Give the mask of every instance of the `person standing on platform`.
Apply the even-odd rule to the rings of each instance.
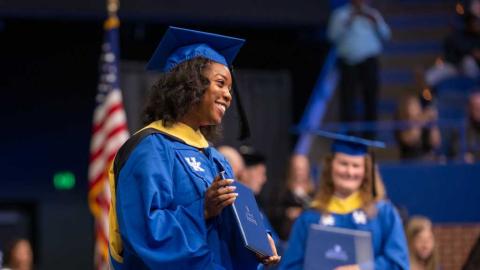
[[[379,12],[368,5],[366,0],[351,0],[349,3],[333,11],[328,24],[327,34],[329,39],[337,49],[340,78],[339,88],[340,92],[340,121],[354,121],[356,120],[377,121],[377,101],[379,85],[379,63],[378,58],[382,50],[382,43],[390,38],[391,33],[390,29]],[[358,90],[362,92],[364,101],[365,115],[363,119],[354,119],[358,114],[355,110],[355,102]]]
[[[291,270],[303,268],[306,251],[306,246],[309,229],[312,224],[357,230],[367,231],[371,233],[374,261],[374,269],[409,270],[409,255],[405,235],[400,217],[392,203],[384,199],[384,190],[378,189],[380,178],[376,176],[372,155],[367,153],[367,146],[375,146],[378,142],[371,141],[355,137],[332,133],[326,133],[323,135],[334,140],[332,147],[332,153],[325,158],[321,176],[319,188],[309,210],[304,211],[296,221],[291,232],[288,247],[283,257],[280,269]],[[366,269],[361,265],[355,264],[338,267],[334,270],[355,270]]]
[[[273,240],[268,236],[274,255],[266,258],[258,258],[245,247],[231,212],[224,209],[236,200],[235,188],[229,185],[233,182],[232,169],[223,156],[210,146],[208,141],[214,138],[222,119],[232,100],[232,83],[231,64],[245,40],[220,35],[180,28],[170,27],[149,62],[146,69],[162,71],[153,88],[145,110],[146,127],[130,138],[118,152],[110,172],[111,200],[109,249],[112,268],[116,270],[130,269],[134,270],[151,269],[228,269],[257,269],[260,260],[265,265],[276,264],[280,259],[275,252]],[[224,170],[227,180],[219,176]]]

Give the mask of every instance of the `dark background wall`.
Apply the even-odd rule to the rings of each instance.
[[[121,9],[119,13],[123,18],[133,21],[156,22],[169,24],[173,22],[187,22],[232,25],[259,24],[282,25],[287,27],[294,26],[317,25],[319,21],[324,20],[329,10],[329,2],[346,2],[336,0],[330,1],[304,0],[300,2],[293,3],[287,0],[266,0],[222,1],[218,0],[202,1],[183,0],[171,1],[141,0],[120,0]],[[33,0],[2,0],[0,4],[0,14],[4,17],[36,17],[49,18],[53,17],[84,18],[98,18],[104,16],[105,2],[92,0],[74,0],[70,1],[54,0],[37,1]]]

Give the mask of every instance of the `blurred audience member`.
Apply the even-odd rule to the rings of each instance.
[[[434,125],[426,126],[421,126],[436,121],[438,113],[435,107],[431,103],[423,107],[420,100],[417,96],[411,95],[406,95],[401,101],[397,109],[396,118],[398,121],[405,122],[411,122],[412,126],[400,130],[396,132],[396,137],[400,150],[400,157],[403,159],[414,159],[433,160],[435,157],[435,151],[440,147],[441,141],[441,136],[438,127]]]
[[[424,74],[424,80],[427,86],[431,87],[435,87],[438,83],[446,79],[454,77],[458,75],[459,75],[459,71],[457,70],[456,66],[451,63],[447,62],[443,59],[439,57],[440,58],[437,58],[433,66],[427,69]]]
[[[477,239],[476,243],[475,243],[470,252],[466,262],[462,269],[463,270],[476,270],[480,269],[480,235]]]
[[[287,241],[291,227],[295,220],[301,213],[305,209],[309,207],[314,189],[313,181],[311,176],[310,163],[308,157],[303,155],[293,155],[290,160],[287,178],[287,184],[285,193],[282,196],[282,200],[279,208],[277,212],[277,221],[281,238]]]
[[[372,249],[374,261],[353,264],[343,261],[345,265],[336,267],[334,270],[387,269],[409,270],[407,244],[401,220],[392,203],[383,199],[384,189],[381,193],[374,189],[376,183],[380,178],[373,175],[375,167],[372,157],[368,152],[368,147],[378,143],[340,134],[324,135],[334,139],[332,146],[332,152],[324,158],[320,184],[310,209],[304,211],[296,220],[293,226],[287,249],[280,265],[280,269],[291,270],[304,268],[305,255],[307,251],[308,232],[312,224],[319,224],[326,226],[371,232]]]
[[[16,240],[12,243],[5,260],[6,269],[17,270],[33,270],[33,253],[32,248],[30,242],[26,239],[21,238]]]
[[[468,114],[468,119],[466,135],[466,142],[467,150],[464,158],[466,162],[472,163],[480,160],[480,91],[478,90],[469,95]]]
[[[467,8],[468,6],[468,11],[473,15],[478,18],[480,18],[480,0],[465,0]]]
[[[455,65],[460,73],[470,77],[477,77],[480,73],[479,65],[480,61],[480,19],[470,12],[467,12],[464,18],[465,25],[464,29],[458,30],[447,37],[444,43],[444,52],[446,61]]]
[[[408,222],[406,228],[406,232],[410,256],[410,270],[439,270],[439,260],[434,235],[432,229],[432,223],[428,218],[420,216],[413,216]]]
[[[365,0],[351,0],[351,2],[333,11],[328,24],[328,37],[332,43],[336,46],[339,59],[339,65],[341,76],[339,88],[340,88],[340,115],[341,121],[349,121],[360,120],[375,121],[377,118],[377,100],[379,84],[379,68],[378,57],[382,50],[382,42],[390,38],[390,30],[379,11],[370,7]],[[358,90],[362,91],[365,107],[365,115],[364,119],[355,119],[355,94]]]
[[[220,153],[224,155],[227,160],[232,168],[235,178],[238,179],[242,177],[240,176],[245,168],[244,160],[237,150],[230,146],[224,145],[217,148],[217,149]]]
[[[250,188],[251,188],[255,195],[259,195],[263,187],[267,180],[267,175],[266,160],[265,156],[251,147],[247,146],[241,146],[239,150],[245,164],[245,167],[239,178],[240,181]]]

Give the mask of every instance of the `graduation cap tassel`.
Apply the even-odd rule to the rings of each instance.
[[[239,134],[240,132],[238,139],[242,141],[250,137],[250,130],[248,120],[241,100],[240,93],[238,86],[236,82],[236,77],[234,74],[233,66],[231,66],[230,69],[232,74],[233,84],[233,90],[234,98],[237,106],[237,111],[239,115],[240,119],[239,120]]]

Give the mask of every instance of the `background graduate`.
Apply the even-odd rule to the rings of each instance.
[[[287,249],[283,257],[280,269],[303,269],[305,251],[309,228],[311,224],[318,224],[343,228],[367,231],[371,232],[374,257],[374,269],[383,270],[409,269],[409,257],[407,245],[401,220],[396,210],[390,202],[384,199],[382,190],[372,192],[375,178],[379,179],[374,172],[371,155],[367,153],[367,145],[374,145],[378,143],[351,136],[325,132],[320,135],[334,139],[332,146],[332,153],[325,157],[320,182],[319,188],[309,210],[304,211],[295,222],[290,237]],[[362,269],[361,265],[347,265],[335,268],[338,270],[347,270]]]
[[[214,34],[170,27],[148,64],[148,69],[161,71],[158,82],[154,85],[145,112],[146,127],[131,138],[118,152],[111,173],[112,203],[110,221],[110,250],[111,262],[114,269],[257,269],[259,258],[245,248],[232,218],[225,207],[233,203],[237,195],[231,186],[233,175],[231,168],[225,158],[209,145],[208,141],[213,138],[222,119],[232,100],[232,76],[229,68],[244,40]],[[269,265],[279,261],[271,237],[269,237],[275,256],[261,259],[264,264]],[[227,179],[223,180],[219,177],[219,172],[225,170]]]

